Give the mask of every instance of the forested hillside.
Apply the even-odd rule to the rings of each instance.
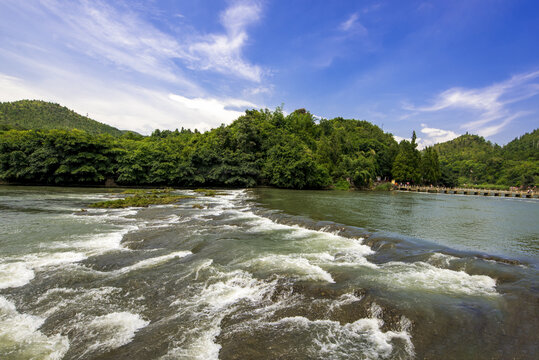
[[[494,184],[510,186],[531,186],[539,184],[539,128],[531,133],[527,133],[519,138],[515,139],[503,147],[492,143],[476,135],[463,135],[451,141],[435,145],[434,149],[438,152],[442,174],[441,181],[451,185],[478,184]]]
[[[96,184],[110,178],[119,184],[132,185],[205,186],[233,186],[237,187],[268,185],[286,188],[325,188],[339,181],[353,184],[358,187],[369,186],[377,176],[390,178],[392,165],[398,146],[393,137],[376,126],[364,121],[338,119],[316,121],[310,113],[302,109],[286,116],[278,109],[274,111],[250,110],[231,124],[204,133],[188,130],[165,131],[155,130],[151,136],[145,137],[130,133],[117,138],[106,135],[94,135],[78,130],[22,131],[12,130],[0,132],[0,178],[4,181],[51,184]]]
[[[285,116],[279,108],[274,111],[264,110],[249,110],[228,126],[223,125],[205,133],[188,130],[155,130],[150,137],[128,132],[120,136],[114,136],[76,129],[30,130],[0,129],[0,181],[34,184],[103,184],[108,178],[120,185],[135,185],[191,187],[208,186],[249,187],[261,185],[298,189],[341,188],[370,188],[378,178],[418,184],[435,184],[450,185],[477,184],[530,185],[539,183],[537,148],[537,131],[514,140],[504,148],[492,144],[477,136],[465,135],[451,141],[418,151],[414,131],[411,141],[396,142],[391,134],[385,133],[378,127],[366,121],[339,118],[317,120],[307,110],[299,109]],[[54,105],[60,114],[71,113],[67,109]]]
[[[47,130],[54,129],[78,129],[83,130],[91,134],[109,134],[115,136],[120,136],[123,132],[117,128],[101,123],[79,114],[63,106],[53,103],[35,100],[20,100],[22,101],[0,103],[0,129],[30,129],[34,130],[39,129]]]

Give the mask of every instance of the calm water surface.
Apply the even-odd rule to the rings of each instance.
[[[429,194],[289,191],[271,189],[227,190],[225,195],[188,199],[176,205],[116,210],[86,209],[93,202],[121,196],[105,189],[78,189],[15,187],[0,187],[0,359],[420,359],[537,359],[539,287],[537,273],[539,203],[535,201],[433,195]]]
[[[485,252],[492,255],[496,254],[512,258],[524,258],[529,261],[537,261],[539,253],[539,200],[462,195],[398,192],[297,191],[269,189],[257,189],[263,203],[273,208],[280,209],[290,214],[301,215],[319,220],[328,220],[349,225],[361,227],[373,231],[383,231],[423,239],[457,249]]]

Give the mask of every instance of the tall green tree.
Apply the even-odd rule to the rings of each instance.
[[[421,158],[421,165],[422,179],[424,183],[431,184],[437,184],[437,183],[441,176],[441,171],[437,151],[432,147],[427,147],[422,151]]]
[[[394,161],[392,169],[392,175],[395,180],[401,182],[409,182],[417,184],[421,182],[421,170],[420,166],[421,160],[421,156],[417,148],[416,137],[415,131],[414,130],[411,141],[403,140],[399,143],[399,149]]]

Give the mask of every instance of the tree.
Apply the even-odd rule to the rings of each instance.
[[[308,150],[293,139],[287,139],[289,140],[275,146],[268,151],[268,158],[264,167],[263,174],[270,184],[277,187],[286,188],[302,189],[307,188],[324,188],[330,185],[331,180],[326,170],[321,166],[316,164],[312,156]]]
[[[432,147],[428,147],[423,150],[421,158],[421,169],[423,182],[429,184],[437,184],[437,183],[441,176],[440,166],[437,152]]]
[[[392,171],[392,175],[395,180],[401,182],[411,182],[417,184],[421,182],[421,156],[417,148],[415,130],[413,133],[411,142],[403,139],[399,144],[399,150],[393,164]]]

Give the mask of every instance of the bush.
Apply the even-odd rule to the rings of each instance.
[[[334,185],[334,190],[341,190],[346,191],[350,190],[350,183],[345,179],[339,179]]]
[[[182,199],[190,198],[194,198],[194,196],[182,195],[171,195],[167,193],[162,193],[149,192],[145,193],[141,193],[121,199],[105,201],[98,202],[90,205],[91,208],[116,208],[139,207],[148,207],[149,205],[166,204],[171,204],[179,202]]]
[[[389,191],[393,190],[393,184],[389,182],[385,182],[387,183],[382,183],[377,185],[374,189],[374,191]]]

